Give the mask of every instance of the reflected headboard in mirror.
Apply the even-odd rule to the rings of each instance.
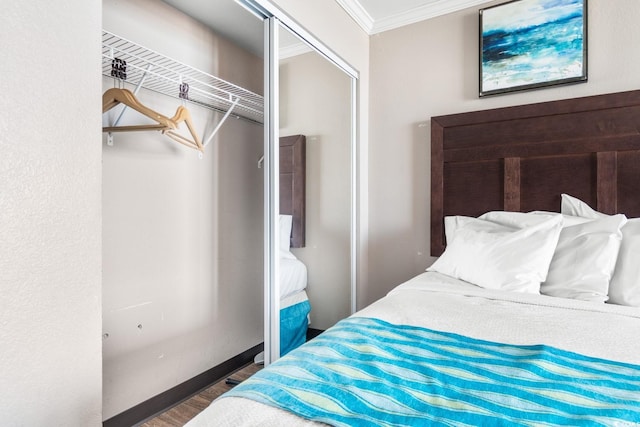
[[[478,216],[492,210],[523,211],[543,210],[559,212],[561,203],[561,194],[566,193],[581,199],[599,211],[610,214],[623,213],[630,217],[640,217],[640,90],[434,117],[431,120],[431,255],[440,256],[446,247],[443,218],[450,215]]]
[[[280,185],[280,213],[285,214],[292,215],[293,219],[292,223],[291,244],[291,248],[300,248],[305,246],[305,197],[306,151],[306,137],[303,135],[294,135],[290,136],[280,137],[279,146],[279,161],[280,173],[279,177]]]

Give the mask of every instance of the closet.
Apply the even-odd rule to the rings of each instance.
[[[263,171],[256,166],[263,152],[263,59],[214,34],[209,28],[159,0],[104,0],[102,38],[103,110],[103,209],[103,420],[114,417],[260,344],[263,340],[263,246]],[[115,61],[117,71],[126,71],[126,81],[111,75]]]
[[[264,340],[267,364],[279,357],[279,300],[276,303],[279,243],[278,230],[278,137],[305,134],[307,151],[306,241],[304,247],[292,247],[291,251],[308,266],[312,329],[324,329],[352,313],[355,307],[355,98],[357,74],[295,23],[270,18],[271,33],[295,40],[294,46],[275,44],[264,59],[223,39],[191,17],[160,0],[103,0],[102,63],[103,85],[103,255],[103,418],[108,420],[245,352],[256,350]],[[281,74],[277,90],[264,81],[265,60]],[[264,93],[269,110],[263,112]],[[262,29],[263,21],[251,17]],[[126,72],[126,80],[116,74]]]

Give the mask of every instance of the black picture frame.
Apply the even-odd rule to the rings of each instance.
[[[587,65],[587,0],[513,0],[506,3],[485,8],[479,10],[479,97],[565,84],[585,82],[588,80]]]

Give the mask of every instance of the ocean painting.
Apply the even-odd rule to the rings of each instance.
[[[586,0],[518,0],[480,10],[480,96],[572,82],[587,81],[586,36]]]

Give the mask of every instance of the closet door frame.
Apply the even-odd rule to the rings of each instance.
[[[241,5],[264,21],[264,87],[265,91],[264,136],[264,264],[264,362],[266,366],[280,358],[280,322],[279,277],[279,235],[278,230],[279,214],[279,43],[281,26],[296,35],[313,49],[340,69],[351,79],[350,179],[350,313],[354,313],[356,309],[357,257],[357,163],[358,142],[357,137],[357,97],[359,72],[269,0],[235,0]]]
[[[264,213],[265,228],[264,269],[265,273],[264,292],[264,365],[267,366],[280,357],[280,293],[279,272],[280,268],[279,255],[280,240],[279,235],[279,126],[280,119],[279,108],[279,59],[278,55],[279,35],[279,23],[276,17],[271,17],[264,20],[265,40],[264,63],[265,93],[264,166],[265,164]]]

